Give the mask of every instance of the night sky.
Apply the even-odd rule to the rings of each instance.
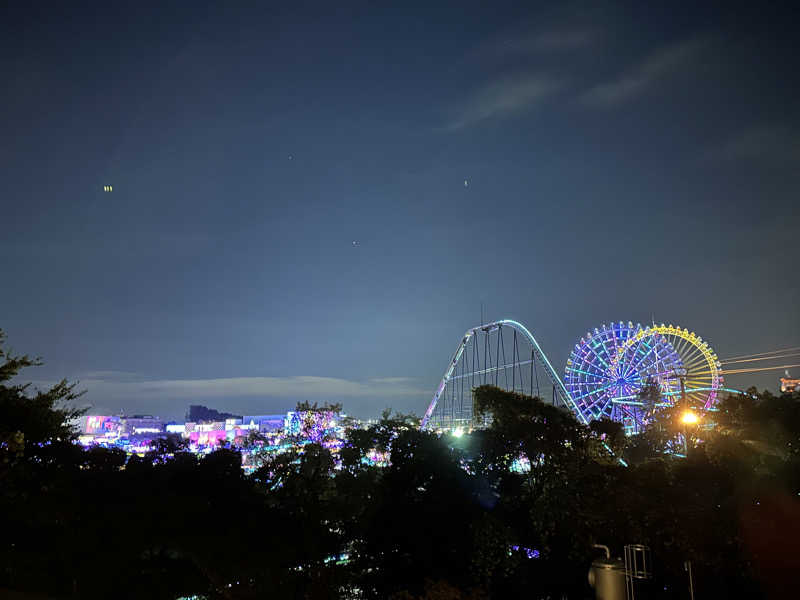
[[[341,400],[349,413],[374,417],[386,406],[422,414],[464,330],[486,319],[513,318],[528,325],[560,373],[572,346],[588,329],[613,320],[677,323],[701,334],[722,357],[800,345],[800,284],[798,234],[800,219],[800,55],[792,6],[663,4],[406,2],[222,3],[14,3],[0,9],[0,226],[0,324],[13,351],[43,356],[46,365],[24,375],[42,385],[63,377],[79,381],[95,413],[145,412],[175,419],[191,402],[247,414],[286,411],[299,400]],[[778,372],[727,380],[733,386],[776,387]]]

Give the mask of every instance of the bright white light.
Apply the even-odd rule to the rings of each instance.
[[[463,428],[459,427],[457,427],[457,428],[453,430],[452,435],[457,438],[459,438],[463,436],[464,432]]]
[[[683,413],[681,417],[681,421],[685,424],[690,425],[696,424],[699,420],[699,417],[693,412],[688,410]]]

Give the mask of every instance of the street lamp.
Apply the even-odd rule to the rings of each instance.
[[[699,422],[699,418],[696,413],[690,410],[685,410],[681,416],[681,422],[686,425],[694,425]]]
[[[683,425],[684,456],[688,458],[688,452],[689,448],[688,443],[688,438],[689,428],[697,425],[700,419],[698,415],[692,410],[687,408],[681,415],[680,420]]]
[[[697,414],[691,410],[686,394],[685,379],[685,374],[680,375],[681,398],[683,410],[680,419],[683,426],[684,457],[688,458],[688,431],[690,426],[694,426],[699,422],[699,418]]]

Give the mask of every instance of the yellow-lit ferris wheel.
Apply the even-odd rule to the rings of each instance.
[[[642,328],[618,347],[613,360],[617,367],[628,364],[637,364],[650,349],[657,346],[671,348],[672,352],[668,352],[668,360],[663,360],[652,372],[652,378],[658,382],[662,396],[667,404],[673,404],[679,399],[684,399],[691,407],[709,409],[717,402],[718,391],[722,388],[724,381],[721,363],[713,349],[701,337],[685,328],[662,324]]]

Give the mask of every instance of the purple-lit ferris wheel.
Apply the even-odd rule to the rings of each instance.
[[[622,423],[627,433],[635,433],[642,430],[658,408],[672,405],[681,400],[687,404],[687,408],[710,409],[715,404],[724,379],[720,362],[713,350],[700,336],[683,328],[665,324],[643,327],[638,324],[619,322],[597,328],[587,333],[574,347],[567,362],[564,384],[573,402],[573,407],[585,422],[606,417]],[[658,399],[649,399],[640,393],[648,381],[658,386]]]
[[[641,335],[645,328],[638,324],[620,322],[606,325],[588,332],[573,348],[566,366],[564,383],[577,408],[587,422],[595,419],[608,418],[622,423],[627,433],[639,431],[652,415],[654,411],[666,403],[650,406],[639,397],[639,392],[648,381],[658,384],[664,399],[672,397],[681,390],[679,377],[683,370],[682,357],[664,335]]]

